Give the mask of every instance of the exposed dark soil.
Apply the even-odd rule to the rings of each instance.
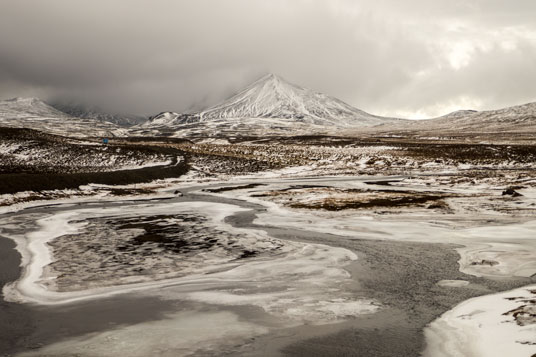
[[[347,137],[312,135],[310,136],[276,137],[243,137],[225,138],[231,143],[221,145],[209,144],[179,145],[182,149],[191,153],[197,166],[214,169],[216,173],[235,173],[229,166],[237,169],[236,173],[254,172],[269,169],[277,169],[292,166],[313,165],[335,163],[339,160],[342,165],[347,164],[347,172],[338,171],[339,174],[370,174],[375,170],[385,175],[395,175],[406,174],[410,169],[436,174],[442,165],[452,168],[468,163],[472,169],[465,169],[462,180],[483,179],[490,177],[503,177],[506,172],[516,171],[520,175],[531,175],[535,172],[532,164],[536,161],[536,144],[522,142],[514,144],[467,142],[458,138],[446,140],[430,140],[408,137]],[[242,161],[248,164],[229,164],[232,160]],[[368,157],[363,167],[355,164]],[[508,164],[510,168],[501,170],[500,166]],[[212,171],[206,170],[209,177]],[[368,150],[379,146],[383,148]]]
[[[423,206],[426,204],[428,208],[445,208],[449,207],[441,200],[451,197],[459,197],[452,194],[428,192],[407,191],[382,189],[383,190],[337,189],[330,188],[326,186],[304,185],[294,185],[284,189],[262,193],[252,194],[251,197],[272,197],[289,195],[287,205],[292,208],[301,209],[312,209],[332,211],[338,211],[348,209],[393,208],[391,207]],[[315,193],[326,194],[331,194],[333,197],[324,197],[320,199],[310,199],[300,202],[300,193],[315,194]]]
[[[91,183],[113,185],[123,185],[127,184],[149,182],[154,180],[175,177],[179,177],[188,172],[188,166],[186,162],[181,162],[177,166],[155,167],[151,167],[133,170],[127,170],[108,172],[83,173],[65,174],[60,173],[56,174],[49,173],[45,174],[4,174],[0,175],[0,194],[13,193],[24,191],[35,191],[61,189],[73,189],[83,185]]]
[[[196,228],[195,223],[206,222],[205,218],[199,216],[187,215],[176,215],[139,217],[108,222],[116,230],[133,229],[142,229],[145,231],[138,235],[118,246],[116,250],[123,251],[135,251],[137,247],[146,243],[156,243],[158,247],[179,254],[184,254],[200,250],[209,250],[216,246],[222,246],[218,242],[218,238],[212,238],[208,237],[204,238],[197,237],[203,233],[203,228]],[[177,224],[177,220],[187,224],[184,225]],[[166,223],[167,219],[172,219],[174,222]],[[148,249],[147,254],[156,254]],[[216,231],[214,236],[218,236]]]
[[[113,185],[122,185],[126,184],[148,182],[159,179],[178,177],[188,172],[189,168],[188,154],[177,148],[151,145],[147,146],[131,144],[109,144],[109,148],[118,148],[126,152],[137,152],[141,154],[157,154],[166,156],[174,160],[180,155],[183,159],[177,165],[175,160],[171,165],[165,166],[156,166],[137,169],[102,172],[75,172],[60,169],[64,166],[47,167],[33,166],[29,170],[27,166],[8,167],[4,165],[0,173],[0,194],[16,193],[22,191],[36,191],[60,189],[72,189],[90,183]],[[79,150],[81,156],[92,154],[86,146],[68,143],[66,138],[43,133],[29,129],[0,128],[0,138],[23,140],[29,139],[41,146],[67,145],[65,151]],[[69,167],[77,164],[65,162],[65,166]],[[117,191],[118,194],[129,193]]]
[[[276,163],[255,158],[234,156],[226,154],[224,155],[209,154],[197,152],[191,154],[191,165],[201,168],[206,176],[213,176],[217,174],[233,174],[237,175],[263,171],[282,168]]]
[[[328,188],[331,186],[315,185],[292,185],[288,187],[277,191],[273,191],[269,192],[252,194],[249,196],[254,197],[268,197],[280,194],[289,191],[307,189],[319,189]]]
[[[336,211],[348,209],[358,209],[382,207],[383,208],[421,205],[428,202],[441,200],[446,197],[442,195],[421,195],[419,196],[409,196],[386,198],[376,198],[367,200],[357,201],[347,199],[349,200],[326,199],[319,201],[307,203],[293,203],[288,206],[295,208],[320,209],[330,211]]]
[[[266,186],[263,184],[248,184],[246,185],[232,186],[228,186],[211,189],[205,189],[202,191],[213,193],[217,193],[235,190],[246,189],[248,189],[253,188],[261,186]]]
[[[430,139],[416,133],[406,132],[384,134],[371,132],[372,133],[361,133],[354,136],[341,136],[320,134],[289,136],[279,136],[275,135],[259,137],[253,136],[238,136],[230,137],[222,136],[216,138],[226,140],[233,144],[238,144],[243,143],[297,145],[326,146],[367,146],[394,145],[402,147],[413,146],[416,144],[441,146],[446,145],[490,146],[507,147],[512,144],[503,144],[504,141],[512,142],[521,145],[534,146],[534,133],[488,133],[482,132],[477,135],[474,133],[445,133],[441,135],[441,139]],[[483,140],[491,144],[482,143]],[[437,136],[436,132],[433,136]]]
[[[55,189],[74,188],[87,183],[113,184],[127,184],[180,176],[188,171],[189,163],[207,177],[221,174],[243,174],[281,168],[290,165],[299,165],[318,158],[308,156],[307,150],[303,153],[293,153],[291,145],[347,148],[387,145],[394,147],[384,152],[395,157],[393,162],[386,162],[390,170],[397,170],[397,157],[425,162],[454,165],[467,163],[485,166],[489,166],[489,170],[469,170],[463,174],[468,178],[494,177],[503,175],[493,170],[493,165],[506,162],[517,162],[521,170],[524,164],[536,162],[536,145],[518,145],[466,143],[455,140],[441,142],[410,138],[376,137],[358,137],[354,138],[320,135],[287,137],[242,137],[226,138],[234,145],[230,146],[205,145],[193,147],[189,140],[177,138],[156,137],[142,137],[118,139],[110,144],[110,148],[120,148],[129,152],[138,152],[142,155],[157,153],[174,157],[181,154],[185,159],[179,165],[172,167],[152,167],[135,170],[126,170],[110,172],[95,172],[90,168],[84,168],[87,172],[72,172],[74,163],[65,163],[65,170],[61,169],[62,165],[53,167],[5,167],[0,170],[0,194],[28,190],[38,191]],[[66,145],[72,151],[83,151],[80,155],[92,155],[84,145],[77,145],[73,140],[28,129],[0,128],[0,138],[10,139],[31,140],[41,145]],[[245,141],[263,144],[258,147],[247,144],[241,149],[240,144]],[[262,155],[251,154],[258,150],[270,150]],[[373,156],[368,164],[375,164]],[[382,205],[387,203],[377,202],[376,205]]]
[[[95,139],[81,140],[43,133],[32,129],[10,128],[0,128],[0,142],[10,144],[12,147],[9,152],[0,153],[0,174],[6,174],[25,173],[29,174],[60,173],[76,173],[113,171],[120,167],[129,166],[133,163],[152,161],[163,161],[172,157],[162,151],[141,145],[123,144],[113,141],[106,145]]]
[[[134,137],[130,137],[122,138],[118,141],[122,143],[154,143],[175,144],[191,143],[193,142],[185,138],[165,137],[151,137],[138,136]]]
[[[455,160],[461,163],[478,161],[492,163],[498,161],[515,161],[521,163],[532,163],[536,161],[536,146],[522,145],[500,145],[478,144],[454,144],[450,143],[444,144],[430,144],[417,143],[413,144],[408,144],[404,145],[404,154],[419,158],[429,158],[448,159]]]

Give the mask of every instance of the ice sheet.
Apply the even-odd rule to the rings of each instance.
[[[357,258],[356,254],[346,249],[317,244],[312,244],[275,240],[262,231],[235,228],[225,223],[224,218],[231,214],[245,210],[237,206],[205,202],[175,202],[177,203],[129,205],[127,209],[120,207],[72,209],[68,212],[54,213],[35,222],[40,228],[21,237],[13,237],[24,259],[24,274],[18,281],[5,287],[4,293],[7,300],[45,304],[59,304],[135,291],[147,291],[151,288],[166,287],[160,294],[165,298],[191,300],[217,304],[240,305],[246,304],[259,306],[269,313],[296,323],[329,323],[345,317],[363,313],[372,313],[378,309],[378,304],[372,300],[356,296],[346,290],[353,282],[345,267]],[[253,246],[262,246],[277,241],[277,245],[282,247],[277,255],[223,263],[219,259],[211,260],[210,255],[204,255],[204,263],[210,274],[199,272],[177,278],[131,284],[121,284],[78,291],[51,291],[46,284],[46,279],[54,279],[54,276],[43,276],[44,269],[52,260],[48,243],[60,235],[78,233],[83,227],[84,220],[96,217],[114,218],[124,216],[126,211],[131,215],[145,215],[168,214],[175,212],[193,212],[210,217],[210,224],[233,234],[242,236]]]
[[[74,355],[82,357],[97,356],[105,357],[128,356],[132,357],[161,356],[187,356],[195,353],[212,355],[221,353],[227,349],[232,350],[235,345],[242,344],[268,331],[266,327],[241,320],[237,315],[227,311],[211,312],[189,311],[169,315],[163,320],[116,328],[103,332],[86,335],[77,338],[55,343],[35,351],[31,351],[19,354],[20,357],[43,356]]]

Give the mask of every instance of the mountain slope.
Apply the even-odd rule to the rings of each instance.
[[[292,84],[273,74],[269,74],[255,82],[237,94],[223,102],[199,113],[201,121],[214,119],[237,118],[284,118],[317,125],[335,125],[339,126],[374,125],[383,122],[384,118],[377,117],[355,108],[335,98]]]
[[[146,117],[128,114],[116,114],[108,113],[97,107],[82,104],[57,100],[49,102],[50,106],[67,114],[74,117],[86,119],[92,119],[104,122],[109,122],[120,126],[127,127],[143,123],[148,120]]]
[[[498,129],[507,130],[519,130],[525,127],[536,127],[536,102],[514,106],[496,110],[483,111],[479,112],[475,111],[467,111],[462,115],[452,116],[452,114],[442,117],[430,120],[428,125],[441,126],[446,126],[450,128],[465,129],[498,130]]]
[[[378,117],[355,108],[335,98],[290,83],[278,76],[270,74],[263,77],[228,99],[219,104],[197,113],[187,114],[180,114],[172,112],[163,112],[151,118],[145,123],[138,126],[138,134],[156,134],[160,131],[170,135],[186,136],[191,135],[213,135],[219,133],[230,135],[234,133],[250,134],[277,133],[296,134],[301,133],[326,132],[335,128],[341,128],[371,126],[398,121],[397,119]]]
[[[124,136],[127,131],[111,123],[103,122],[91,119],[87,119],[75,118],[54,108],[40,100],[36,98],[16,98],[0,101],[0,126],[8,127],[29,128],[59,135],[80,137],[89,136]]]
[[[412,131],[459,134],[463,134],[471,132],[476,133],[523,133],[536,132],[536,102],[494,110],[483,111],[465,110],[461,110],[436,118],[424,120],[415,120],[396,124],[386,125],[376,128],[379,131]]]

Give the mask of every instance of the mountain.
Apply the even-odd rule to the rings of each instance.
[[[514,106],[501,109],[484,111],[465,111],[461,114],[455,115],[450,114],[446,116],[430,120],[425,124],[440,127],[444,127],[450,129],[465,130],[469,129],[473,130],[475,129],[484,131],[497,130],[518,131],[524,128],[536,128],[536,102],[526,104]]]
[[[457,110],[457,111],[438,117],[440,118],[435,118],[437,119],[441,118],[443,121],[452,119],[453,120],[461,118],[467,117],[476,113],[479,113],[475,110]]]
[[[198,113],[201,121],[235,118],[284,118],[317,125],[334,125],[339,126],[374,125],[384,122],[384,118],[377,117],[355,108],[335,98],[293,84],[273,74],[268,74],[252,84],[237,94],[217,105]]]
[[[126,135],[127,131],[111,123],[98,121],[93,119],[86,119],[76,118],[69,115],[54,108],[37,98],[15,98],[1,101],[0,102],[0,126],[8,127],[29,128],[38,130],[49,133],[67,136],[83,137],[86,136],[122,136]]]
[[[170,132],[175,130],[178,135],[207,134],[213,134],[219,131],[228,133],[237,132],[254,132],[258,133],[277,132],[284,132],[288,133],[328,131],[337,128],[372,126],[397,121],[397,119],[375,116],[355,108],[340,100],[293,84],[274,74],[268,74],[226,100],[212,107],[196,113],[186,114],[180,114],[173,112],[163,112],[151,118],[145,123],[141,124],[137,128],[155,133],[159,130]]]
[[[162,112],[154,116],[149,117],[148,121],[142,124],[141,126],[146,127],[153,127],[173,125],[177,125],[183,123],[186,117],[186,115],[173,112]]]
[[[59,100],[55,100],[48,103],[52,107],[74,117],[86,119],[92,119],[100,121],[113,123],[120,126],[127,127],[143,123],[143,122],[147,121],[147,117],[129,114],[124,114],[108,113],[98,107],[86,105],[79,103]]]
[[[381,132],[392,131],[417,131],[423,133],[428,133],[443,134],[447,133],[455,135],[465,135],[469,133],[477,133],[481,134],[492,133],[496,134],[507,133],[536,133],[536,102],[494,110],[483,111],[465,110],[461,110],[439,117],[431,119],[407,121],[408,122],[383,125],[374,129]]]
[[[9,118],[21,118],[68,117],[66,114],[54,108],[37,98],[30,97],[26,98],[19,97],[0,101],[0,118],[4,119]]]

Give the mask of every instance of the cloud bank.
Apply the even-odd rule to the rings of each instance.
[[[529,0],[510,2],[498,0],[441,1],[437,0],[324,0],[231,0],[225,1],[137,0],[93,1],[71,0],[3,0],[0,5],[0,99],[18,96],[36,96],[46,99],[62,97],[99,105],[108,110],[146,114],[153,114],[164,110],[183,111],[202,108],[216,103],[267,72],[274,72],[290,81],[339,98],[354,106],[375,114],[406,117],[432,117],[459,109],[492,109],[536,100],[536,2]]]

